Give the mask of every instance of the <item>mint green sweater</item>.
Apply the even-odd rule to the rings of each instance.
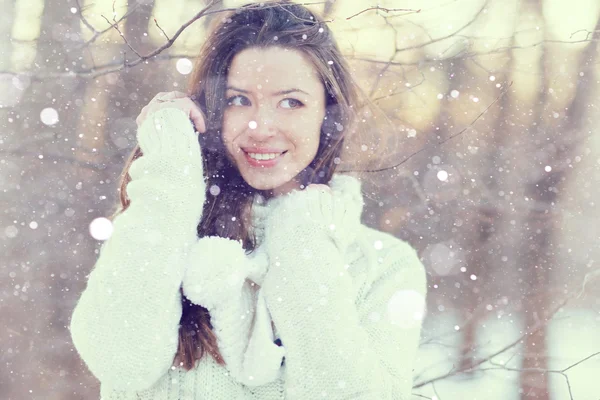
[[[196,230],[207,194],[198,136],[185,112],[175,108],[163,108],[148,117],[136,134],[144,155],[132,163],[127,191],[132,204],[114,220],[113,235],[103,243],[98,259],[72,315],[70,329],[74,345],[92,374],[101,382],[101,400],[174,400],[287,399],[294,400],[331,399],[408,400],[412,389],[413,365],[425,312],[426,274],[415,250],[403,240],[360,224],[363,202],[360,183],[356,178],[337,174],[330,180],[331,194],[312,189],[296,191],[267,201],[257,194],[252,207],[253,228],[259,243],[256,252],[246,255],[239,242],[217,237],[197,238]],[[208,309],[226,366],[219,365],[208,355],[198,362],[191,372],[171,365],[177,350],[179,323],[182,312],[180,287],[189,300]]]

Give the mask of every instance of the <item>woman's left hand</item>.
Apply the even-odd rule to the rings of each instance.
[[[307,234],[312,235],[320,231],[332,237],[341,248],[347,245],[354,231],[359,227],[362,210],[362,202],[355,199],[348,193],[339,192],[324,184],[312,184],[303,190],[298,190],[283,195],[274,202],[273,207],[266,221],[266,227],[267,242],[271,235],[279,237],[294,237]]]
[[[306,190],[319,190],[333,194],[333,192],[331,188],[328,185],[324,184],[311,184],[307,186]]]

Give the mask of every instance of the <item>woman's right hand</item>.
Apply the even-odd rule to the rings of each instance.
[[[193,123],[197,132],[202,133],[206,132],[205,118],[201,109],[185,93],[176,91],[170,92],[159,92],[147,105],[143,107],[139,115],[136,119],[137,126],[140,127],[146,118],[155,111],[164,108],[178,108],[186,112]]]

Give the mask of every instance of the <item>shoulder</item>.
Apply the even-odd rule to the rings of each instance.
[[[409,243],[386,232],[362,225],[358,237],[359,242],[365,256],[365,260],[368,264],[368,279],[367,286],[377,285],[383,281],[396,286],[397,290],[404,289],[413,290],[423,295],[427,293],[427,281],[426,270],[415,248]]]

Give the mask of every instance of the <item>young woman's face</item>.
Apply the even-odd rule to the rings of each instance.
[[[229,157],[249,185],[260,190],[273,190],[274,195],[285,193],[300,186],[294,179],[298,173],[310,164],[316,155],[319,144],[321,127],[325,114],[325,88],[312,64],[303,53],[297,50],[277,47],[262,48],[248,48],[237,54],[233,59],[227,79],[227,103],[223,119],[222,135]]]

